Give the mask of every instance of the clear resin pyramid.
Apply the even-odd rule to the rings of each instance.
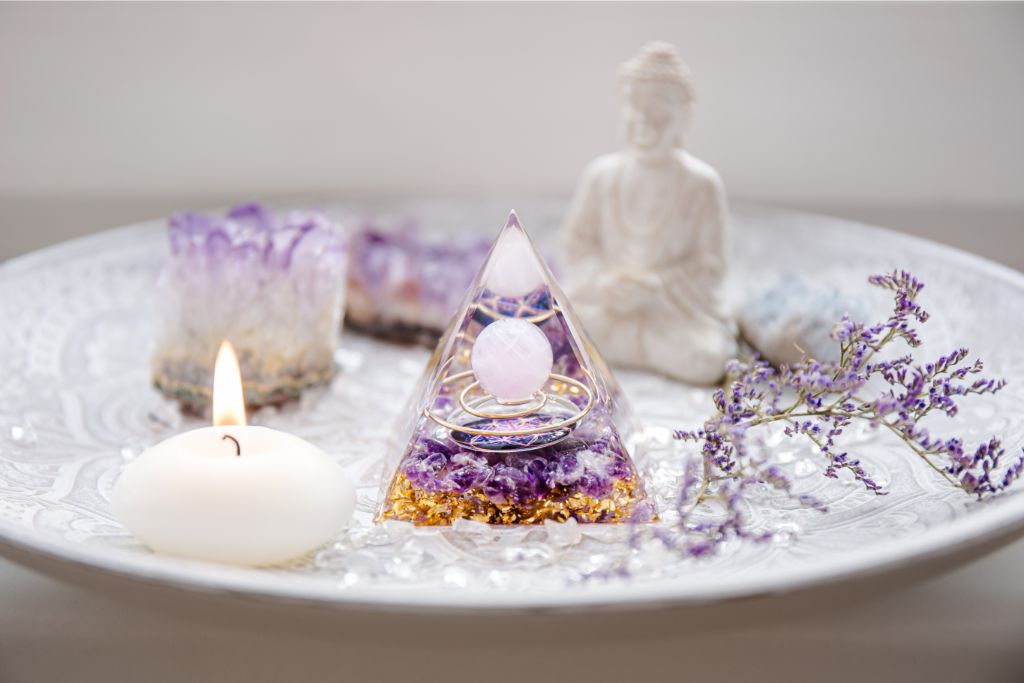
[[[618,384],[584,332],[565,297],[512,212],[449,327],[440,340],[400,425],[377,516],[378,520],[397,519],[420,525],[448,525],[459,518],[499,525],[528,524],[574,519],[582,523],[615,523],[652,520],[655,514],[631,455],[632,417]]]

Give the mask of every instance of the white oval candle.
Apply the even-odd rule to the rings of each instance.
[[[238,565],[264,565],[280,563],[316,549],[347,524],[354,508],[355,489],[343,472],[323,451],[297,436],[263,427],[246,425],[241,383],[233,350],[226,342],[218,355],[214,384],[214,426],[182,433],[146,450],[138,459],[127,466],[113,489],[112,506],[115,517],[147,546],[158,553]]]

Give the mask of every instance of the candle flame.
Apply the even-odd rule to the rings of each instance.
[[[245,404],[239,364],[234,348],[229,341],[225,340],[221,345],[217,355],[215,366],[212,404],[213,422],[214,426],[237,425],[246,425]]]

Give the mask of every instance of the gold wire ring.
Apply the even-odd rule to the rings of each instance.
[[[474,372],[470,369],[451,375],[446,376],[441,381],[442,384],[446,384],[463,379],[474,376]],[[452,359],[451,357],[444,365],[449,365]]]
[[[474,416],[486,418],[512,418],[521,417],[535,413],[546,405],[548,398],[547,394],[541,390],[536,391],[531,398],[508,402],[496,401],[502,405],[513,406],[526,404],[533,400],[534,404],[514,412],[498,413],[481,411],[476,407],[486,401],[486,397],[481,401],[471,406],[466,400],[469,393],[479,386],[479,381],[474,381],[465,387],[459,395],[459,404],[464,411]]]
[[[423,414],[439,425],[452,431],[457,431],[479,436],[525,436],[571,428],[583,419],[592,409],[594,401],[594,392],[584,383],[564,375],[550,373],[549,380],[559,381],[576,387],[583,391],[587,398],[586,404],[575,414],[559,422],[534,428],[514,430],[488,430],[467,426],[456,425],[440,417],[433,414],[429,407],[424,407]],[[445,383],[472,376],[473,372],[469,370],[450,376],[441,382]]]

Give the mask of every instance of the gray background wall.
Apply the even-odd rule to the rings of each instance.
[[[291,201],[404,194],[491,195],[535,193],[567,195],[587,160],[618,145],[615,68],[645,41],[656,37],[676,42],[694,72],[700,98],[689,146],[720,170],[733,197],[827,211],[936,237],[1014,263],[1024,221],[1024,7],[1018,4],[350,4],[53,4],[0,4],[0,258],[84,232],[160,215],[177,208],[212,205],[254,197]]]

